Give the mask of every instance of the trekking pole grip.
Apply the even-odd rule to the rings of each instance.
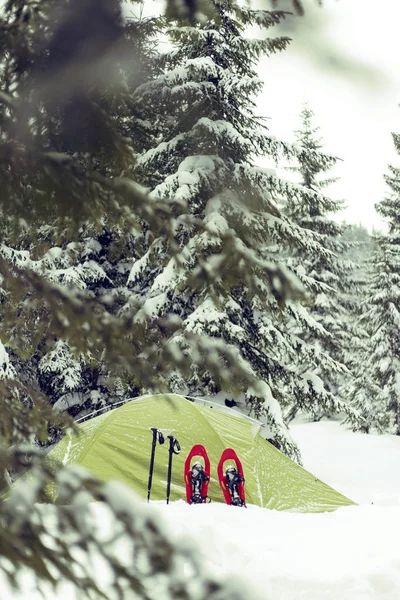
[[[175,454],[179,454],[181,450],[180,444],[179,443],[177,439],[172,436],[168,436],[170,439],[170,447],[171,451]]]

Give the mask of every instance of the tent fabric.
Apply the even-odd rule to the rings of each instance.
[[[211,463],[211,478],[208,494],[213,502],[223,502],[224,498],[217,479],[217,465],[223,450],[229,447],[234,448],[243,464],[247,504],[254,504],[265,508],[301,512],[319,512],[332,511],[339,507],[355,503],[315,477],[284,455],[260,435],[261,424],[244,418],[238,413],[221,411],[199,404],[191,402],[180,396],[169,394],[137,398],[120,407],[78,425],[78,434],[68,433],[49,454],[49,458],[66,464],[78,464],[88,469],[95,476],[104,481],[119,480],[131,487],[142,497],[146,498],[152,439],[152,426],[160,429],[166,436],[171,434],[177,438],[181,447],[181,454],[173,456],[173,468],[170,501],[186,498],[183,474],[185,459],[194,444],[202,444],[206,447]],[[151,496],[152,501],[166,499],[167,472],[169,439],[162,445],[157,444],[155,458]]]

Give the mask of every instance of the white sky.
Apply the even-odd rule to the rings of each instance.
[[[306,17],[292,17],[282,31],[276,27],[270,30],[270,37],[285,34],[293,39],[287,50],[262,61],[259,75],[265,80],[265,90],[259,102],[259,112],[269,117],[270,133],[287,140],[293,139],[293,130],[299,127],[299,112],[306,101],[315,113],[315,123],[320,126],[326,150],[342,159],[334,173],[342,179],[328,190],[332,197],[345,199],[348,207],[342,217],[349,222],[361,223],[370,228],[383,225],[373,205],[385,195],[383,176],[389,163],[400,166],[400,157],[395,153],[391,136],[392,131],[400,133],[400,38],[399,34],[400,4],[399,0],[324,0],[323,8],[317,8],[315,0],[305,0]]]

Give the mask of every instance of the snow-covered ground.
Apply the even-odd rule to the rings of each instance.
[[[400,505],[400,437],[388,435],[367,435],[359,433],[353,433],[340,426],[339,422],[334,420],[327,420],[317,423],[300,423],[292,426],[292,434],[301,449],[305,468],[358,503],[363,504],[372,504],[381,506]]]
[[[320,478],[358,502],[358,506],[342,508],[333,513],[317,514],[286,513],[249,506],[247,510],[215,503],[189,506],[182,501],[170,504],[154,503],[151,509],[160,515],[173,538],[189,538],[196,547],[205,569],[223,578],[243,577],[250,600],[400,600],[400,438],[389,436],[368,436],[347,431],[335,420],[316,423],[296,423],[291,430],[302,451],[305,467]],[[57,600],[72,600],[71,596],[62,594],[60,589]],[[31,592],[17,598],[37,600]]]
[[[166,520],[175,535],[184,535],[191,530],[199,541],[200,550],[208,567],[223,576],[240,573],[250,580],[260,598],[266,600],[400,600],[400,438],[392,436],[370,436],[348,432],[335,421],[293,425],[292,433],[302,450],[305,467],[320,478],[359,503],[358,506],[342,508],[333,513],[317,514],[286,513],[253,507],[244,510],[220,505],[188,506],[182,502],[169,506],[160,505],[156,507]]]

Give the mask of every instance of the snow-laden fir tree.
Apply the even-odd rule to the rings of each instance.
[[[298,455],[282,417],[281,406],[287,402],[288,391],[311,406],[335,410],[340,405],[312,371],[299,373],[300,355],[314,353],[287,331],[283,313],[284,284],[290,276],[275,255],[275,246],[295,247],[307,254],[312,251],[328,259],[332,251],[326,251],[312,232],[308,235],[280,213],[274,198],[282,194],[323,198],[317,192],[279,180],[270,171],[253,166],[256,155],[278,156],[279,151],[293,156],[295,151],[272,139],[255,112],[254,98],[263,85],[255,72],[258,56],[285,49],[288,39],[282,38],[247,39],[246,27],[254,24],[265,30],[282,20],[284,13],[248,9],[230,0],[213,1],[214,18],[195,26],[171,26],[169,30],[173,49],[165,54],[165,74],[137,89],[138,97],[156,113],[159,126],[159,143],[139,158],[136,171],[142,182],[150,187],[154,198],[166,198],[181,205],[182,211],[176,219],[173,239],[143,235],[142,254],[138,255],[129,277],[134,299],[143,303],[136,320],[176,314],[181,326],[169,340],[169,346],[183,349],[195,362],[190,370],[177,369],[167,377],[167,389],[194,396],[206,396],[253,414],[264,420],[266,437],[273,440],[292,457]],[[217,359],[217,349],[221,343],[228,345],[242,372],[222,370],[212,375],[209,367]],[[298,148],[300,160],[305,161],[309,152],[317,159],[318,151]],[[202,356],[193,348],[195,338],[200,345]]]
[[[3,221],[0,255],[10,267],[33,272],[55,286],[62,286],[73,295],[80,294],[79,301],[94,301],[96,305],[92,315],[101,319],[100,313],[105,309],[105,318],[111,330],[117,323],[114,318],[122,301],[131,264],[128,258],[140,217],[152,211],[151,202],[142,212],[134,197],[140,189],[118,175],[129,175],[134,161],[133,142],[137,152],[141,151],[153,134],[153,123],[143,118],[142,108],[131,100],[134,88],[153,77],[158,69],[155,42],[161,19],[130,19],[121,28],[119,42],[124,45],[115,58],[119,80],[115,83],[113,75],[100,99],[96,96],[93,81],[89,81],[90,92],[60,100],[57,110],[49,114],[46,105],[32,121],[32,143],[39,145],[31,155],[37,159],[36,172],[32,183],[29,168],[19,184],[18,194],[12,182],[13,169],[9,169],[10,176],[4,181],[16,198],[15,205],[25,219],[23,230],[15,236],[15,222]],[[85,336],[79,335],[78,342],[72,339],[74,329],[66,319],[54,327],[46,301],[39,308],[22,298],[21,305],[15,304],[16,320],[4,327],[3,341],[9,349],[18,344],[19,350],[11,355],[18,379],[45,393],[57,410],[67,409],[74,416],[81,412],[100,408],[122,396],[138,395],[131,369],[121,358],[115,361],[121,368],[119,374],[112,372],[105,351],[106,342],[86,345],[91,324],[82,320]],[[26,205],[17,196],[27,187],[42,200],[30,215],[25,214]],[[119,351],[124,345],[122,331],[131,355],[131,342],[125,338],[129,328],[122,326],[118,334],[116,330],[111,338],[119,338]],[[122,197],[114,194],[109,186],[120,181]],[[135,212],[126,204],[125,191],[136,206]],[[47,7],[56,21],[61,15]],[[41,123],[41,137],[36,133],[39,119]],[[164,210],[161,224],[164,228],[166,214]],[[59,179],[65,183],[60,194]],[[70,117],[73,121],[70,126],[65,123]],[[88,9],[82,5],[78,12]],[[40,24],[41,12],[36,16]]]
[[[350,398],[363,417],[361,424],[355,424],[350,420],[354,429],[358,428],[366,431],[375,430],[400,435],[400,167],[389,165],[389,173],[384,177],[388,188],[388,195],[376,205],[376,211],[386,220],[388,232],[376,237],[376,246],[371,265],[372,274],[368,289],[368,295],[364,303],[361,321],[365,330],[362,350],[356,374],[356,379],[350,391]],[[400,135],[392,134],[396,151],[400,156]]]
[[[14,336],[23,344],[23,353],[20,349],[12,354],[12,363],[19,381],[28,383],[45,394],[56,410],[66,410],[75,417],[83,411],[91,412],[127,396],[137,395],[137,388],[131,386],[132,377],[120,377],[129,370],[126,364],[119,373],[113,372],[104,355],[104,348],[92,346],[84,348],[68,335],[54,335],[53,323],[48,318],[49,308],[46,304],[33,307],[31,303],[22,303],[18,308],[20,318],[15,323],[10,322],[4,332],[4,340],[8,342],[8,347],[12,349]],[[0,244],[0,256],[9,265],[44,277],[47,283],[90,302],[105,306],[113,319],[125,296],[126,280],[133,262],[124,256],[132,244],[133,235],[121,228],[107,226],[105,221],[102,231],[87,222],[75,241],[54,246],[54,231],[52,227],[41,227],[29,241],[29,250],[21,250],[4,244]],[[125,331],[119,334],[119,345],[130,345]],[[82,330],[90,333],[88,321],[82,320]],[[39,258],[34,257],[40,247]]]
[[[350,317],[349,328],[350,342],[345,350],[345,357],[344,362],[352,374],[350,381],[342,390],[343,397],[348,399],[354,377],[363,361],[368,340],[368,335],[361,318],[364,312],[366,303],[369,296],[369,285],[371,277],[372,258],[375,248],[374,233],[370,234],[366,228],[361,225],[347,224],[341,236],[346,246],[342,255],[344,261],[349,261],[355,265],[353,276],[353,284],[349,289],[347,295],[348,300],[347,305]]]
[[[310,347],[314,347],[316,360],[308,356],[304,368],[308,369],[312,366],[315,373],[323,382],[325,387],[334,395],[340,395],[349,378],[349,372],[345,364],[346,352],[351,341],[351,309],[353,305],[351,295],[355,288],[355,266],[343,256],[348,245],[343,237],[344,226],[333,219],[333,215],[343,208],[343,202],[332,199],[322,193],[336,179],[327,177],[327,173],[335,166],[337,159],[324,153],[322,141],[319,136],[319,128],[313,125],[313,111],[306,105],[301,112],[301,128],[295,132],[297,145],[305,152],[298,157],[296,166],[288,168],[296,174],[300,184],[312,192],[321,192],[311,195],[304,194],[301,198],[289,196],[285,205],[286,213],[304,230],[305,236],[314,231],[326,252],[297,249],[288,257],[288,263],[301,280],[309,292],[308,319],[306,323],[301,321],[294,305],[289,308],[293,318],[289,328]],[[293,403],[290,411],[291,417],[300,409],[308,410],[307,406]],[[331,412],[325,408],[319,414]],[[310,411],[315,414],[312,406]]]

